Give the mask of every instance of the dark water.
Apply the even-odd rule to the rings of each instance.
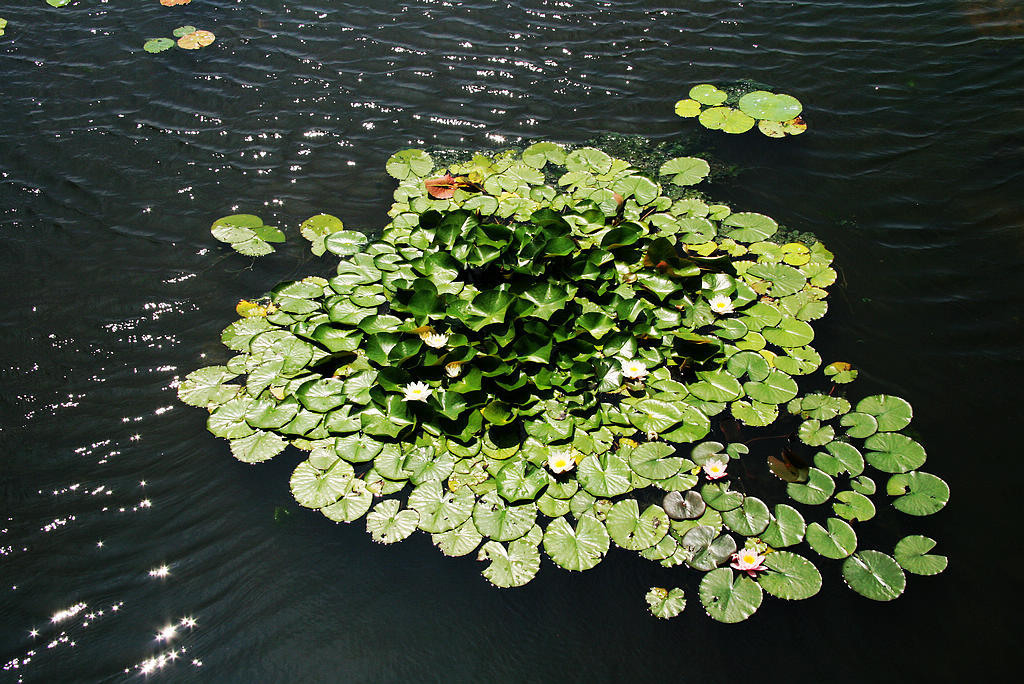
[[[10,23],[0,43],[0,253],[4,297],[0,318],[0,480],[4,512],[0,530],[0,678],[39,682],[136,680],[148,659],[165,657],[153,680],[229,682],[596,682],[643,681],[887,682],[972,681],[996,666],[1017,637],[1020,591],[1019,499],[1024,225],[1024,19],[1019,1],[736,1],[298,2],[203,0],[168,9],[154,1],[86,0],[53,10],[42,2],[2,3]],[[861,368],[860,393],[891,392],[909,398],[930,459],[928,468],[949,480],[954,498],[942,513],[906,527],[938,539],[951,567],[938,578],[910,577],[905,597],[878,605],[843,588],[837,564],[822,563],[826,589],[798,605],[770,599],[746,624],[721,626],[702,615],[691,578],[617,552],[593,571],[573,576],[546,563],[536,581],[516,591],[489,588],[473,559],[445,559],[422,533],[392,548],[373,545],[359,524],[340,527],[294,504],[286,482],[295,456],[250,468],[231,459],[227,446],[204,431],[205,413],[176,403],[174,381],[196,367],[226,358],[218,340],[238,298],[260,294],[280,280],[327,269],[309,256],[296,224],[326,211],[369,233],[384,224],[392,186],[382,164],[396,148],[432,144],[489,148],[536,137],[576,143],[606,131],[668,137],[693,127],[671,113],[691,83],[752,77],[803,99],[811,133],[780,143],[754,135],[711,138],[715,153],[743,171],[708,191],[715,197],[818,234],[836,254],[842,273],[816,344],[826,360],[847,359]],[[253,262],[216,243],[207,231],[213,218],[236,212],[256,212],[291,235],[276,254]],[[216,32],[217,43],[203,50],[146,54],[141,43],[187,23]],[[642,597],[648,586],[683,582],[691,601],[685,613],[668,623],[648,617]]]

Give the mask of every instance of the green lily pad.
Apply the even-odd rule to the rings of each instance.
[[[806,529],[806,525],[803,517],[798,510],[785,504],[776,504],[772,518],[766,530],[760,534],[760,538],[767,544],[777,549],[795,545],[804,539]]]
[[[366,528],[375,542],[390,544],[404,539],[411,535],[416,528],[419,518],[418,512],[411,509],[400,509],[400,502],[395,499],[387,499],[377,504],[366,516]]]
[[[844,562],[842,568],[844,579],[850,588],[863,596],[878,601],[890,601],[901,595],[905,587],[906,579],[902,569],[892,557],[874,550],[863,550],[847,558]]]
[[[762,599],[762,589],[757,583],[745,576],[736,574],[729,568],[719,568],[707,573],[701,581],[699,588],[699,594],[701,602],[709,616],[718,621],[726,623],[737,623],[749,618],[760,606]]]
[[[878,428],[877,420],[871,414],[856,412],[850,412],[840,418],[840,425],[847,428],[846,435],[852,438],[863,439],[869,437],[877,432]]]
[[[706,160],[695,157],[677,157],[667,161],[660,167],[659,174],[663,176],[672,175],[671,182],[677,185],[684,186],[696,185],[710,174],[710,167]]]
[[[869,498],[862,494],[855,491],[844,491],[836,494],[835,497],[836,501],[833,505],[833,509],[837,515],[847,520],[854,521],[867,521],[874,517],[876,510],[874,505]]]
[[[548,526],[545,532],[543,542],[545,551],[557,565],[571,571],[581,571],[589,569],[597,565],[609,549],[610,539],[604,525],[589,513],[579,517],[575,528],[563,517],[556,518]]]
[[[460,526],[446,532],[432,535],[432,541],[445,555],[455,557],[466,555],[477,549],[483,538],[473,523],[471,518]]]
[[[769,570],[758,577],[757,582],[764,591],[779,598],[790,600],[803,600],[815,595],[821,589],[822,579],[820,573],[812,563],[800,555],[786,551],[776,551],[765,556],[764,565]]]
[[[614,453],[607,452],[600,455],[588,455],[577,465],[577,478],[581,486],[594,496],[606,498],[620,495],[627,492],[632,488],[630,484],[630,468],[626,461]]]
[[[866,439],[864,445],[868,451],[865,455],[866,461],[875,468],[883,472],[892,473],[903,473],[917,469],[926,462],[926,453],[923,447],[916,441],[900,433],[880,432]]]
[[[684,561],[693,569],[704,571],[710,571],[726,562],[737,549],[736,543],[732,536],[727,534],[719,535],[715,528],[708,526],[698,525],[685,533],[679,541],[679,545],[685,552]]]
[[[699,518],[705,513],[706,505],[702,497],[698,492],[691,490],[684,493],[680,491],[669,491],[662,500],[662,507],[672,520],[690,520]]]
[[[357,520],[367,513],[372,503],[373,496],[367,487],[364,481],[356,478],[351,481],[347,490],[337,501],[320,509],[327,518],[335,522],[344,522],[349,523]]]
[[[948,559],[944,556],[928,554],[936,545],[935,541],[927,537],[919,535],[913,535],[902,538],[895,546],[894,555],[895,559],[905,571],[920,575],[934,575],[942,572],[948,566]]]
[[[704,485],[701,490],[701,495],[707,505],[708,506],[720,512],[731,510],[741,506],[744,497],[742,493],[736,491],[730,490],[727,482],[719,484],[708,483]]]
[[[711,84],[700,84],[692,87],[688,94],[689,98],[693,99],[701,104],[709,106],[715,106],[723,104],[728,98],[728,94],[724,91]]]
[[[816,522],[810,524],[806,531],[806,539],[811,548],[824,557],[832,559],[839,559],[848,557],[857,548],[857,537],[855,532],[849,524],[837,518],[828,518],[826,522],[827,528]]]
[[[175,46],[175,41],[169,38],[162,38],[149,39],[144,43],[143,48],[146,52],[153,53],[158,53],[169,49]]]
[[[678,473],[684,460],[675,456],[675,449],[671,446],[662,442],[647,442],[636,447],[629,453],[629,465],[632,470],[643,477],[654,480],[666,479]]]
[[[434,163],[429,154],[421,150],[413,149],[408,149],[396,153],[389,158],[385,165],[386,173],[399,180],[404,180],[412,178],[426,178],[434,168]]]
[[[908,426],[912,419],[912,408],[910,404],[901,398],[889,395],[873,395],[863,399],[856,405],[856,411],[875,416],[879,432],[892,432],[900,430]]]
[[[796,501],[808,505],[819,505],[824,503],[833,495],[835,488],[835,483],[829,475],[817,468],[809,468],[807,483],[791,482],[787,484],[787,494]]]
[[[540,557],[537,543],[531,539],[520,538],[505,545],[495,541],[489,541],[482,546],[477,558],[481,561],[490,561],[490,565],[482,573],[493,585],[505,588],[524,585],[534,578],[540,567]]]
[[[658,618],[669,619],[676,616],[684,609],[686,604],[685,595],[682,589],[674,588],[669,590],[659,587],[652,587],[645,596],[651,614]]]
[[[798,430],[798,436],[801,442],[810,446],[822,446],[827,444],[832,441],[835,435],[834,429],[829,425],[822,425],[819,420],[812,419],[803,421]]]
[[[294,470],[290,479],[290,489],[297,502],[302,506],[309,508],[321,508],[335,502],[346,492],[353,477],[353,468],[344,461],[340,461],[333,467],[325,471],[320,470],[307,460],[299,464]]]
[[[176,38],[178,38],[197,32],[197,27],[189,25],[185,25],[177,28],[172,31],[172,35]]]
[[[747,496],[739,507],[722,512],[722,518],[725,525],[738,534],[745,536],[755,536],[761,534],[768,526],[771,518],[767,505],[757,497]]]
[[[689,99],[684,99],[676,102],[674,106],[674,110],[677,116],[688,118],[696,117],[700,114],[702,107],[700,103],[695,100]]]
[[[287,447],[288,442],[276,433],[261,430],[257,430],[250,435],[231,440],[230,445],[233,456],[240,461],[248,463],[255,463],[262,462],[274,457]]]
[[[864,470],[864,460],[857,448],[847,442],[833,441],[826,445],[826,452],[818,452],[814,457],[814,464],[817,468],[834,477],[846,472],[852,477],[858,477]]]
[[[899,510],[909,515],[922,516],[934,514],[943,508],[948,501],[950,494],[949,486],[940,478],[925,472],[916,471],[893,475],[887,483],[886,490],[889,495],[898,497],[893,502],[893,506]]]
[[[718,106],[705,109],[697,118],[704,127],[713,130],[721,130],[727,133],[738,134],[748,131],[755,125],[756,120],[741,111],[730,107]]]
[[[614,504],[609,510],[606,517],[607,530],[612,540],[622,548],[638,551],[648,548],[659,542],[669,531],[669,518],[662,508],[656,505],[648,506],[641,515],[636,499],[625,499]]]
[[[788,121],[800,115],[802,106],[798,99],[786,94],[775,94],[767,91],[759,90],[745,94],[739,101],[739,109],[746,114],[756,119],[780,122]]]
[[[510,505],[501,498],[497,493],[492,491],[485,494],[477,500],[473,512],[473,520],[476,527],[483,535],[497,541],[509,541],[517,539],[526,534],[535,524],[537,511],[536,504],[532,503],[517,505]]]
[[[409,494],[408,507],[416,511],[419,517],[418,526],[425,531],[434,534],[443,533],[463,525],[471,516],[474,508],[475,498],[471,490],[467,487],[460,488],[454,492],[442,487],[441,483],[432,479],[419,485]]]
[[[219,406],[236,396],[241,388],[237,385],[224,384],[236,377],[237,373],[232,373],[224,366],[215,365],[198,369],[188,374],[179,386],[177,391],[178,397],[181,401],[189,405],[204,408],[211,406]]]

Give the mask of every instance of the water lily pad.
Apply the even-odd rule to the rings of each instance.
[[[756,582],[743,575],[738,575],[729,568],[719,568],[707,573],[701,581],[699,591],[701,602],[709,616],[716,620],[726,623],[737,623],[749,618],[760,606],[762,599],[762,589]]]
[[[639,551],[650,547],[657,543],[669,532],[669,520],[667,514],[657,505],[648,506],[641,515],[636,499],[625,499],[614,504],[607,513],[606,522],[607,530],[612,540],[621,547],[631,550]]]
[[[863,550],[851,556],[844,561],[842,568],[844,579],[850,588],[863,596],[878,601],[890,601],[902,594],[906,583],[906,578],[901,568],[893,558],[881,552],[872,550]]]
[[[198,29],[194,26],[189,25],[186,25],[175,28],[172,32],[172,34],[175,38],[179,38],[189,34],[193,33]]]
[[[774,138],[782,138],[786,137],[785,127],[782,122],[778,122],[766,120],[761,120],[757,122],[758,130],[767,137]]]
[[[645,596],[651,614],[658,618],[669,619],[676,616],[684,609],[686,604],[685,595],[682,589],[674,588],[669,590],[659,587],[652,587]]]
[[[419,485],[410,493],[407,506],[419,514],[418,526],[426,532],[437,534],[445,532],[460,526],[470,518],[474,509],[475,497],[467,486],[453,492],[443,488],[438,480],[430,480]]]
[[[676,474],[682,466],[683,460],[675,455],[675,450],[672,446],[662,442],[647,442],[636,447],[629,453],[629,465],[632,470],[643,477],[654,480],[666,479]]]
[[[776,94],[762,90],[746,93],[739,101],[739,109],[751,117],[758,119],[781,122],[790,120],[798,116],[802,110],[802,105],[796,98],[786,94]]]
[[[678,542],[684,553],[684,561],[693,569],[704,571],[710,571],[726,562],[737,549],[736,543],[732,536],[727,534],[719,536],[717,530],[711,526],[698,525],[685,533]]]
[[[806,531],[806,539],[811,548],[824,557],[832,559],[839,559],[848,557],[857,548],[857,537],[855,532],[849,524],[837,518],[828,518],[826,522],[827,528],[816,522],[810,524]]]
[[[728,94],[724,91],[711,84],[699,84],[692,87],[688,93],[688,97],[704,105],[711,106],[716,106],[725,102],[728,98]]]
[[[684,186],[696,185],[710,174],[710,167],[706,160],[695,157],[677,157],[667,161],[661,166],[659,171],[660,175],[672,175],[671,182],[677,185]]]
[[[852,477],[860,475],[864,469],[864,460],[859,451],[851,444],[840,441],[834,441],[826,445],[826,452],[815,453],[814,460],[815,467],[834,477],[846,472]]]
[[[590,147],[586,147],[574,151],[567,155],[565,162],[566,169],[571,172],[585,172],[595,174],[603,174],[608,172],[612,165],[612,158],[604,152],[595,148]]]
[[[198,30],[185,34],[180,37],[177,42],[178,46],[184,49],[193,50],[208,46],[214,42],[215,36],[212,32],[205,30]]]
[[[757,401],[748,402],[741,400],[730,403],[730,409],[733,417],[745,424],[754,427],[761,427],[770,425],[775,421],[778,416],[778,407],[773,404],[767,404]]]
[[[490,560],[490,564],[482,573],[493,585],[505,588],[524,585],[534,578],[540,567],[540,557],[537,543],[530,539],[523,538],[510,542],[507,546],[495,541],[489,541],[482,546],[477,558],[480,562]]]
[[[835,494],[836,501],[833,505],[833,509],[837,515],[847,520],[854,521],[864,521],[869,520],[874,517],[876,510],[874,505],[869,498],[859,492],[853,491],[845,491]]]
[[[770,516],[768,508],[764,502],[754,496],[746,496],[739,507],[722,512],[722,518],[725,525],[738,534],[745,536],[755,536],[760,534],[769,526]]]
[[[798,436],[801,442],[810,446],[822,446],[827,444],[832,441],[835,435],[834,429],[828,424],[823,425],[817,420],[811,419],[803,421],[798,430]]]
[[[290,479],[290,489],[297,502],[302,506],[310,508],[321,508],[335,502],[346,492],[353,477],[353,467],[344,461],[338,461],[335,466],[325,471],[316,468],[310,461],[306,460],[302,462],[295,468]]]
[[[755,125],[756,120],[739,110],[729,107],[720,106],[708,108],[702,111],[698,118],[701,124],[706,128],[713,130],[720,130],[732,134],[739,134],[750,130]]]
[[[921,516],[934,514],[943,508],[948,501],[950,494],[949,487],[941,478],[925,472],[914,471],[902,474],[893,475],[889,480],[886,486],[886,491],[889,495],[898,496],[893,502],[893,506],[899,510],[909,515]]]
[[[774,220],[767,216],[758,213],[748,212],[737,212],[729,215],[723,222],[723,227],[730,227],[726,235],[730,238],[738,242],[750,243],[765,239],[776,233],[778,225]]]
[[[662,507],[673,520],[688,520],[700,518],[706,510],[706,503],[698,492],[691,490],[684,493],[680,491],[671,491],[664,496],[662,503]]]
[[[703,486],[701,490],[701,495],[707,505],[708,506],[720,512],[731,510],[741,506],[744,497],[742,493],[736,491],[730,490],[727,481],[726,483],[716,484],[709,483]]]
[[[207,419],[207,429],[216,436],[227,439],[237,439],[251,434],[255,431],[244,419],[252,399],[240,397],[229,400],[217,407]]]
[[[496,492],[492,491],[485,494],[477,500],[473,512],[473,520],[476,527],[483,535],[497,541],[511,541],[519,538],[526,534],[535,524],[537,511],[536,504],[532,503],[517,505],[510,505],[506,502]]]
[[[948,566],[948,559],[944,556],[928,554],[936,545],[935,541],[927,537],[919,535],[913,535],[902,538],[895,546],[894,555],[895,559],[905,571],[920,575],[934,575],[943,571]]]
[[[443,533],[432,535],[432,541],[445,555],[455,557],[467,555],[476,549],[480,544],[483,538],[473,523],[472,519],[468,519],[461,526]]]
[[[774,514],[766,530],[760,534],[760,538],[766,543],[774,548],[782,548],[795,545],[804,539],[806,528],[804,519],[797,509],[785,504],[777,504],[774,509]]]
[[[908,426],[912,419],[913,414],[911,405],[901,398],[889,395],[875,395],[863,398],[856,406],[856,412],[869,414],[875,417],[880,432],[892,432],[900,430]]]
[[[916,441],[900,433],[880,432],[866,439],[864,445],[869,450],[864,456],[870,465],[881,471],[889,473],[902,473],[917,469],[926,462],[926,453],[923,447]]]
[[[810,468],[808,472],[808,479],[806,483],[787,483],[787,494],[796,501],[808,505],[820,505],[827,501],[832,495],[835,489],[835,483],[829,475],[817,468]]]
[[[321,508],[321,512],[329,519],[335,522],[344,522],[349,523],[357,520],[367,513],[371,506],[373,497],[364,480],[354,478],[350,483],[348,489],[336,502]]]
[[[524,163],[534,168],[539,169],[543,168],[547,162],[558,165],[562,165],[565,163],[566,153],[563,147],[555,143],[549,142],[540,142],[529,146],[522,152],[522,158]]]
[[[230,445],[233,456],[240,461],[248,463],[256,463],[266,461],[275,456],[286,448],[289,442],[274,432],[259,430],[248,436],[231,440]]]
[[[419,518],[418,512],[411,509],[401,509],[400,502],[395,499],[387,499],[377,504],[366,516],[366,528],[375,542],[390,544],[404,539],[411,535],[416,528]]]
[[[769,569],[756,580],[763,590],[776,597],[789,600],[803,600],[817,594],[821,587],[822,579],[819,570],[809,561],[800,555],[786,551],[776,551],[765,556],[764,565]]]
[[[840,425],[847,428],[846,435],[853,438],[864,439],[876,433],[878,429],[878,425],[875,417],[866,413],[853,412],[843,415],[840,421]]]
[[[581,486],[594,496],[607,498],[624,494],[632,488],[630,484],[630,468],[624,459],[614,453],[606,452],[600,455],[588,455],[577,465],[577,477]]]
[[[224,384],[236,377],[237,373],[232,373],[224,366],[215,365],[198,369],[187,375],[178,388],[177,393],[180,400],[188,405],[205,408],[209,406],[219,406],[237,395],[240,389],[238,385]]]
[[[684,99],[676,102],[674,106],[674,110],[677,116],[686,118],[690,118],[698,116],[702,109],[701,103],[698,102],[692,99]]]
[[[846,362],[833,362],[825,367],[824,372],[826,376],[831,378],[832,382],[839,384],[845,384],[851,382],[856,379],[858,372],[852,365]]]
[[[604,525],[590,513],[579,516],[575,528],[563,517],[556,518],[548,526],[545,532],[543,542],[545,551],[554,562],[567,570],[580,571],[590,569],[599,563],[610,547],[610,539]]]
[[[385,164],[385,168],[388,174],[399,180],[405,180],[411,178],[426,178],[434,168],[434,163],[431,157],[423,150],[413,149],[406,149],[392,155]]]
[[[142,47],[146,52],[153,53],[159,53],[174,47],[175,41],[169,38],[162,37],[147,40]]]

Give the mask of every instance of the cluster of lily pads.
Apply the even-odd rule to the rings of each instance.
[[[786,241],[773,218],[708,201],[691,188],[709,174],[709,163],[694,156],[668,159],[656,179],[592,146],[575,150],[545,141],[518,151],[484,154],[439,168],[425,150],[404,150],[389,158],[385,170],[398,181],[389,223],[375,242],[329,215],[313,216],[299,228],[315,254],[338,257],[333,275],[281,283],[262,300],[242,302],[221,340],[236,356],[188,374],[177,389],[182,402],[209,409],[208,430],[229,441],[233,456],[249,464],[268,460],[293,445],[307,453],[289,479],[296,502],[340,523],[362,519],[375,542],[394,543],[421,529],[446,556],[478,555],[485,577],[500,588],[526,584],[540,571],[542,555],[571,572],[594,568],[615,545],[666,567],[686,567],[700,573],[699,600],[710,617],[725,622],[743,621],[759,607],[764,592],[783,599],[805,599],[819,592],[821,575],[807,554],[843,561],[842,574],[851,589],[874,600],[892,600],[904,590],[906,572],[932,575],[945,567],[945,557],[928,554],[936,542],[921,536],[905,537],[891,554],[859,547],[854,526],[875,517],[877,500],[915,517],[941,510],[950,493],[942,479],[921,471],[925,449],[905,432],[913,415],[909,403],[886,394],[848,401],[844,389],[857,373],[846,363],[821,364],[811,322],[826,314],[833,255],[819,242]],[[260,253],[277,233],[254,215],[235,215],[213,224],[214,235],[245,253]],[[792,437],[759,464],[767,477],[758,479],[748,431],[768,427]],[[682,588],[654,588],[646,595],[652,614],[671,618],[686,606]],[[822,389],[801,394],[796,378],[815,374]]]
[[[176,45],[182,49],[193,50],[208,46],[214,42],[215,36],[211,31],[197,29],[195,26],[187,25],[176,28],[172,33],[174,39],[165,37],[148,39],[143,46],[144,50],[151,53],[158,53],[170,49]]]
[[[697,117],[700,124],[709,129],[734,134],[744,133],[755,127],[766,136],[776,138],[798,135],[806,131],[807,126],[801,117],[802,104],[793,96],[740,85],[725,91],[711,84],[698,84],[690,89],[687,99],[679,100],[675,105],[675,114],[685,118]]]

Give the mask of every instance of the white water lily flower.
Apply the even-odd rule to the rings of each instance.
[[[570,450],[551,452],[548,461],[548,466],[553,473],[560,474],[567,472],[573,469],[575,465],[575,461]]]
[[[733,302],[727,295],[716,295],[709,300],[710,307],[714,313],[721,315],[732,313],[734,310]]]
[[[725,476],[726,474],[727,463],[725,459],[710,459],[703,465],[703,469],[708,479],[711,480],[719,479]]]
[[[444,369],[449,378],[455,378],[459,376],[461,372],[461,362],[452,362],[445,365]]]
[[[424,341],[424,343],[433,348],[441,348],[445,346],[450,336],[446,334],[441,334],[426,332],[422,332],[419,337]]]
[[[647,367],[645,363],[639,360],[634,359],[628,361],[622,362],[622,373],[624,377],[631,379],[643,379],[648,373]]]
[[[732,568],[745,572],[752,577],[756,577],[755,572],[767,570],[762,564],[766,556],[757,553],[756,549],[746,548],[732,554],[730,564]]]
[[[420,382],[412,382],[404,388],[404,401],[425,401],[430,397],[432,390],[426,383]]]

